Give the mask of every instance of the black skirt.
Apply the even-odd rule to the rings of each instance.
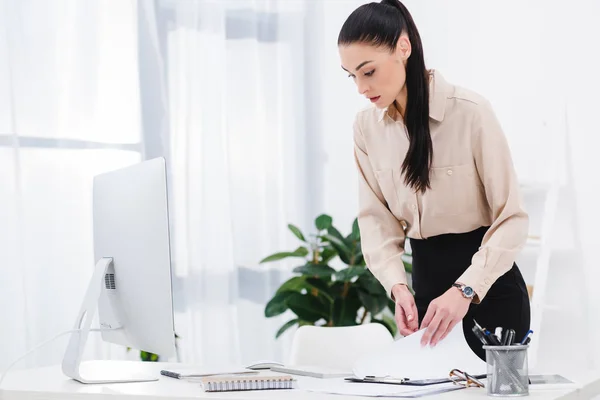
[[[470,265],[474,254],[478,251],[488,227],[483,227],[474,231],[460,234],[445,234],[423,239],[409,239],[412,250],[413,263],[412,282],[418,314],[420,326],[430,302],[445,293],[451,286]],[[521,340],[530,328],[530,305],[526,285],[517,265],[513,264],[511,269],[495,281],[480,304],[471,304],[467,313],[463,320],[463,329],[466,340],[470,347],[481,359],[485,361],[485,352],[482,348],[482,344],[471,331],[475,320],[483,327],[492,332],[498,327],[516,330],[515,340]]]

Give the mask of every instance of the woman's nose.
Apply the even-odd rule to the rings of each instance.
[[[357,85],[358,91],[360,95],[364,95],[364,93],[366,93],[368,89],[368,85],[366,83],[362,82],[357,82]]]

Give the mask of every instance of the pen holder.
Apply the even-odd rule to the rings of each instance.
[[[486,384],[488,396],[525,396],[529,395],[528,358],[528,345],[492,346],[486,345],[482,347],[486,352],[487,374],[487,379]]]

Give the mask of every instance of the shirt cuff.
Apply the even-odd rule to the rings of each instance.
[[[473,303],[478,304],[482,301],[494,282],[485,269],[485,252],[487,248],[475,254],[472,265],[459,277],[456,281],[472,288],[476,294],[472,301]]]

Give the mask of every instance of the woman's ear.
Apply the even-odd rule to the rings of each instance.
[[[407,34],[403,33],[399,38],[397,42],[396,51],[399,60],[404,62],[410,57],[412,48],[411,49],[411,44]]]

